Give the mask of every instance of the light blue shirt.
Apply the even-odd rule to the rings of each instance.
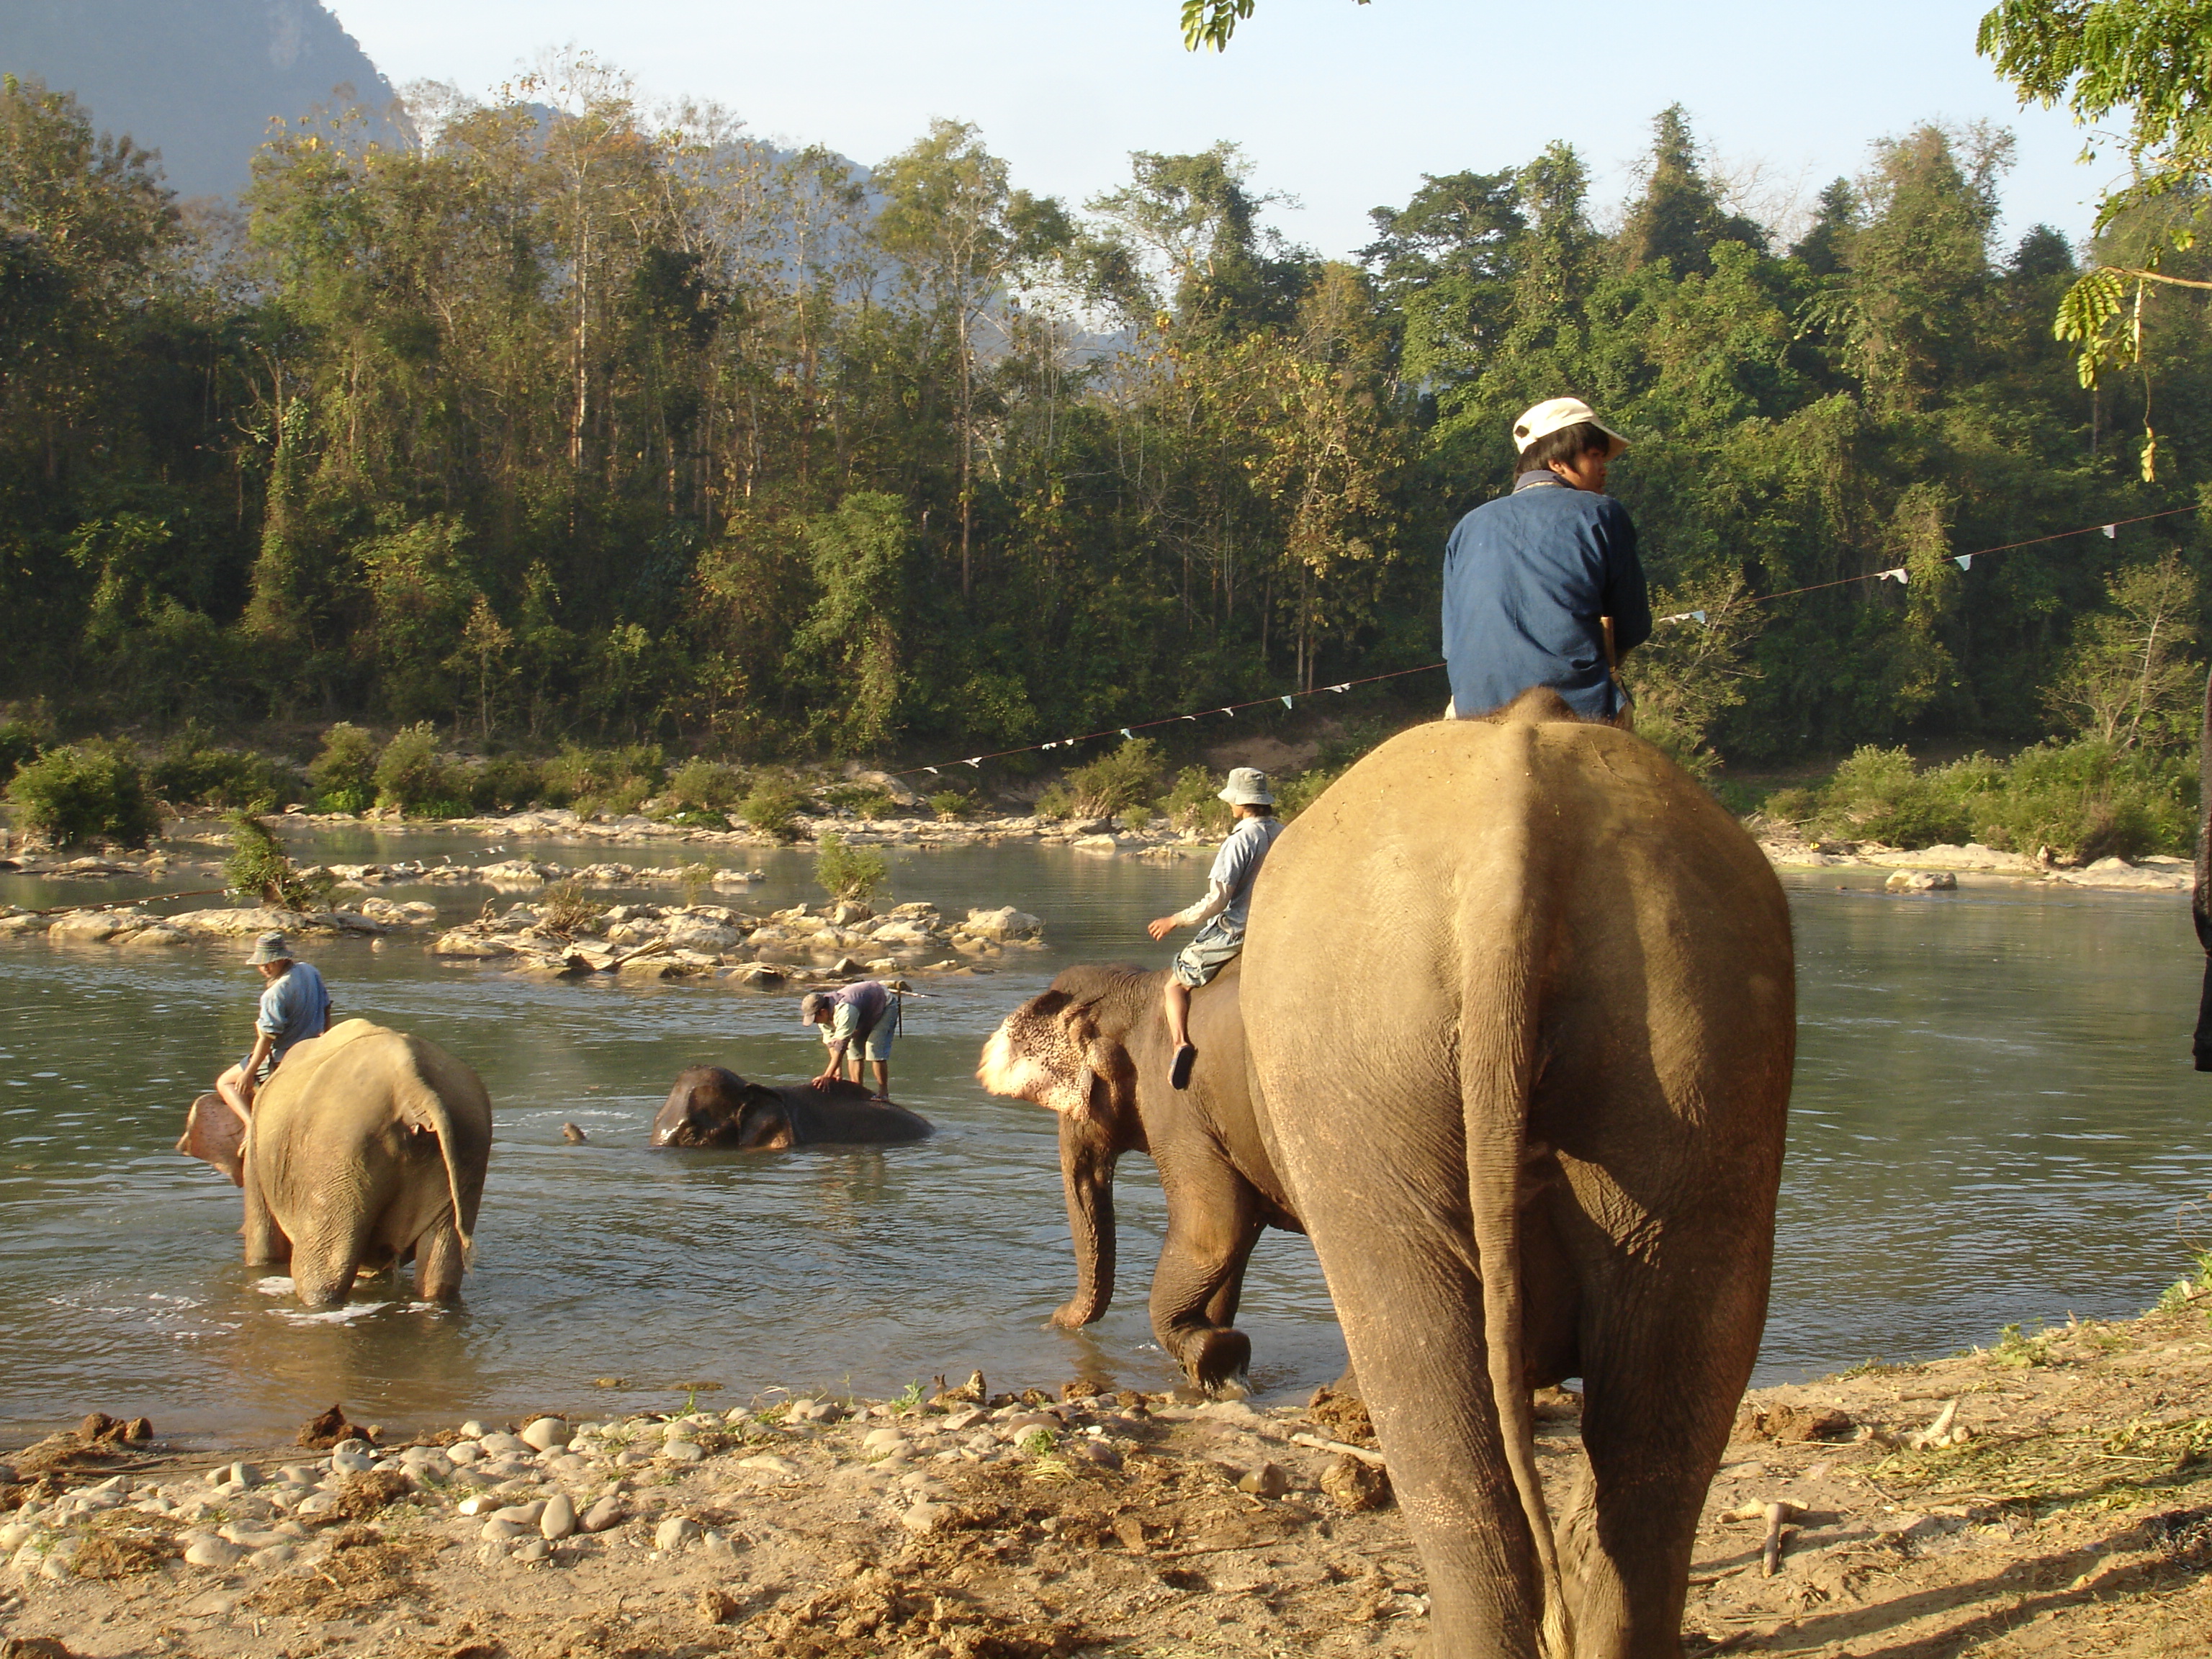
[[[276,1038],[270,1054],[271,1062],[278,1061],[296,1042],[322,1035],[327,1026],[330,1002],[325,982],[313,965],[295,961],[284,975],[267,986],[260,999],[256,1030]]]
[[[1209,882],[1223,890],[1227,901],[1219,915],[1223,926],[1241,934],[1247,924],[1251,887],[1273,842],[1285,826],[1271,816],[1242,818],[1221,848],[1209,873]]]

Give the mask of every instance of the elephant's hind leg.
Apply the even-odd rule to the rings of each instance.
[[[1153,1279],[1150,1308],[1153,1329],[1164,1349],[1181,1364],[1194,1385],[1212,1396],[1242,1395],[1250,1355],[1249,1338],[1231,1328],[1248,1257],[1264,1225],[1261,1200],[1252,1187],[1224,1164],[1200,1158],[1170,1161],[1161,1171],[1169,1198],[1169,1231]]]
[[[243,1218],[242,1232],[244,1261],[250,1266],[284,1265],[292,1256],[292,1243],[273,1216],[261,1187],[258,1172],[250,1156],[241,1170]]]

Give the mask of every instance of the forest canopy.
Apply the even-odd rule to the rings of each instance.
[[[490,103],[418,88],[411,149],[342,125],[279,130],[236,214],[173,200],[153,158],[100,132],[88,111],[26,78],[0,87],[0,603],[13,624],[0,690],[75,726],[428,721],[475,746],[639,741],[741,758],[994,748],[1433,662],[1441,543],[1454,519],[1510,482],[1509,420],[1540,398],[1582,395],[1636,441],[1613,473],[1666,612],[1698,611],[1631,660],[1656,729],[1677,747],[1761,761],[1914,739],[2014,746],[2063,732],[2163,732],[2165,712],[2118,714],[2082,665],[2127,661],[2130,595],[2193,610],[2205,549],[2191,514],[1956,564],[1957,554],[2194,505],[2212,467],[2202,441],[2212,380],[2198,295],[2168,295],[2143,340],[2163,435],[2155,483],[2139,466],[2142,378],[2084,388],[2050,319],[2080,272],[2068,239],[2044,227],[1998,242],[2006,135],[1934,125],[1874,141],[1865,168],[1799,210],[1745,200],[1675,107],[1661,112],[1632,198],[1601,204],[1571,147],[1427,176],[1354,260],[1325,259],[1269,228],[1270,196],[1237,149],[1133,155],[1126,184],[1081,205],[1026,192],[972,126],[945,121],[874,169],[763,144],[714,107],[653,107],[604,65],[575,58]]]

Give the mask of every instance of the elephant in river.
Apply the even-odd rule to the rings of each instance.
[[[1006,1018],[985,1046],[976,1078],[991,1092],[1043,1105],[1058,1114],[1062,1175],[1077,1266],[1077,1293],[1053,1315],[1053,1323],[1072,1330],[1102,1318],[1111,1301],[1116,1255],[1112,1188],[1117,1160],[1125,1152],[1146,1152],[1155,1161],[1168,1206],[1168,1230],[1152,1285],[1151,1317],[1156,1338],[1195,1386],[1217,1397],[1243,1395],[1251,1344],[1233,1325],[1249,1255],[1265,1226],[1304,1231],[1260,1135],[1247,1083],[1238,963],[1232,962],[1191,1000],[1191,1032],[1199,1054],[1188,1091],[1176,1091],[1168,1080],[1172,1052],[1161,1000],[1166,974],[1121,966],[1072,968]]]
[[[865,1087],[840,1079],[817,1088],[810,1084],[773,1087],[749,1081],[724,1067],[690,1066],[679,1074],[653,1123],[650,1145],[658,1147],[780,1150],[803,1145],[906,1142],[927,1138],[934,1127],[927,1119],[902,1107],[874,1102]]]
[[[1494,715],[1407,731],[1362,759],[1282,833],[1255,886],[1240,995],[1262,1142],[1324,1269],[1357,1375],[1430,1580],[1436,1659],[1544,1655],[1548,1659],[1676,1659],[1695,1528],[1764,1328],[1794,1046],[1794,970],[1789,915],[1778,882],[1752,839],[1698,783],[1645,741],[1608,725],[1581,723],[1553,692],[1531,691]],[[1554,1534],[1534,1463],[1531,1389],[1581,1376],[1585,1472],[1559,1534]]]
[[[291,1048],[255,1098],[243,1154],[245,1261],[252,1265],[289,1264],[299,1300],[311,1308],[343,1304],[360,1273],[376,1273],[413,1255],[418,1297],[442,1301],[456,1295],[470,1257],[492,1137],[491,1108],[483,1085],[474,1071],[428,1040],[353,1018]],[[202,1135],[228,1113],[220,1102],[204,1112],[204,1097],[191,1113]]]

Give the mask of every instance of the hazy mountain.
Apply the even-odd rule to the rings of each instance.
[[[98,126],[160,151],[167,183],[181,195],[234,195],[248,182],[250,157],[266,136],[268,119],[360,104],[386,124],[395,98],[391,84],[319,0],[0,0],[0,70],[75,93]]]

